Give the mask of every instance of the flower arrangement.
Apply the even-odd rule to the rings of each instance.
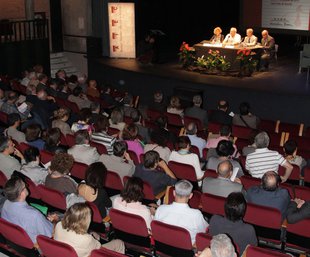
[[[190,47],[189,46],[186,42],[183,42],[180,48],[179,57],[180,62],[181,62],[183,67],[185,68],[193,64],[195,60],[195,52],[194,48]]]
[[[219,51],[217,50],[212,50],[210,49],[208,53],[210,54],[208,55],[206,59],[204,56],[198,57],[194,64],[198,66],[198,67],[203,68],[210,72],[210,71],[214,72],[215,71],[225,71],[229,69],[230,65],[231,64],[227,61],[226,60],[225,56],[221,56]]]
[[[255,59],[255,57],[253,57],[257,54],[249,49],[239,49],[237,53],[237,57],[236,59],[240,61],[240,75],[243,76],[251,76],[251,75],[255,70],[259,60]]]

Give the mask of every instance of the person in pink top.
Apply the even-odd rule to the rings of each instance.
[[[137,138],[138,134],[138,128],[135,124],[131,124],[129,125],[128,125],[124,128],[122,136],[123,140],[126,141],[126,142],[128,146],[128,150],[130,150],[136,153],[137,156],[140,163],[140,155],[145,153],[142,145],[142,142]]]
[[[155,213],[155,207],[148,208],[148,207],[142,204],[142,200],[144,196],[143,191],[143,182],[140,178],[136,177],[131,177],[127,182],[123,190],[120,195],[114,199],[112,207],[118,210],[129,213],[138,215],[142,217],[145,221],[148,228],[150,231],[150,224],[152,220],[153,216],[151,215]]]

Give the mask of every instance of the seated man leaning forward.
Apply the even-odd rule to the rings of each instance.
[[[199,210],[190,208],[188,202],[191,198],[193,196],[192,192],[193,186],[189,181],[185,180],[181,180],[176,183],[174,192],[175,200],[172,204],[168,205],[161,205],[157,210],[155,216],[155,220],[156,220],[172,225],[181,227],[186,229],[190,234],[193,246],[195,243],[196,233],[205,232],[208,225],[202,214]]]

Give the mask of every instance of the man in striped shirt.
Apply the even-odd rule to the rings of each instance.
[[[283,166],[285,169],[285,174],[281,178],[282,182],[285,182],[289,177],[294,167],[287,161],[286,161],[284,157],[276,151],[269,150],[268,148],[270,140],[269,135],[265,132],[260,132],[255,138],[255,144],[257,148],[254,153],[247,155],[246,162],[246,168],[253,177],[260,178],[268,171],[275,171],[277,174],[279,165]]]

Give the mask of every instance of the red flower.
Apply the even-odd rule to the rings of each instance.
[[[251,51],[252,50],[247,50],[249,51],[246,51],[245,55],[247,56],[250,55]]]
[[[239,55],[242,51],[240,48],[237,52],[237,55]]]
[[[219,52],[220,51],[216,50],[216,53],[219,54]]]
[[[186,50],[190,50],[189,46],[190,45],[186,44],[184,46]]]
[[[212,50],[210,48],[208,52],[210,55],[212,52]]]

